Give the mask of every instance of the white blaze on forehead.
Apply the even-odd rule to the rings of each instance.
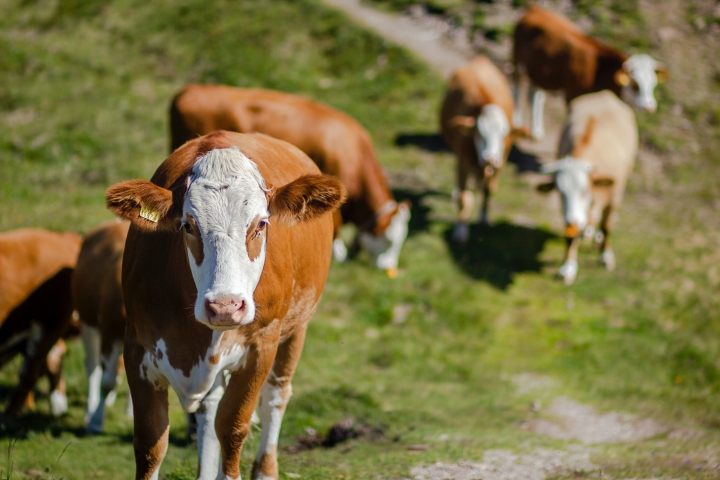
[[[400,252],[407,237],[410,214],[408,207],[400,203],[386,230],[380,235],[375,235],[365,232],[361,233],[359,239],[362,246],[371,256],[376,268],[385,270],[397,268]]]
[[[623,67],[635,82],[638,88],[637,92],[632,92],[634,101],[637,107],[653,112],[657,107],[657,102],[654,96],[654,90],[658,83],[656,70],[658,66],[658,62],[647,54],[637,54],[632,56],[625,61]]]
[[[476,146],[481,164],[487,162],[496,167],[501,167],[504,160],[504,144],[506,136],[510,133],[509,123],[504,110],[498,104],[489,104],[484,106],[477,120],[477,126],[479,137],[476,136]]]
[[[567,157],[545,168],[546,171],[551,170],[555,172],[555,180],[557,188],[561,196],[563,207],[563,213],[566,224],[575,225],[581,229],[587,225],[591,199],[591,187],[590,174],[593,168],[589,162],[571,157]]]
[[[185,199],[182,218],[184,222],[188,213],[194,218],[202,240],[203,256],[201,264],[197,265],[188,250],[189,263],[198,292],[195,308],[195,317],[205,324],[208,320],[204,301],[214,302],[229,299],[245,302],[246,312],[241,324],[253,321],[255,308],[253,300],[253,293],[261,275],[265,257],[265,244],[255,260],[250,259],[246,244],[247,230],[256,218],[268,217],[268,211],[265,182],[256,165],[236,147],[212,150],[197,161],[188,180],[188,189]]]

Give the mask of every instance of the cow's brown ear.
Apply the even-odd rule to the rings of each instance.
[[[551,191],[556,188],[556,184],[554,180],[553,181],[545,183],[540,184],[536,186],[536,190],[539,192],[543,193],[547,193]]]
[[[669,79],[670,73],[669,75],[669,70],[663,65],[662,64],[658,64],[656,68],[656,74],[658,82],[659,83],[663,83]]]
[[[449,123],[450,126],[457,129],[461,134],[467,136],[472,135],[475,128],[477,119],[471,116],[458,115],[450,118]]]
[[[173,196],[171,191],[144,180],[127,180],[111,186],[106,192],[106,204],[108,209],[121,218],[131,221],[134,225],[142,230],[150,232],[164,230],[176,230],[173,220],[169,214],[173,205]]]
[[[268,206],[270,213],[281,221],[291,224],[311,220],[336,209],[346,200],[346,189],[337,179],[326,175],[306,175],[269,193]]]
[[[617,70],[614,76],[614,79],[617,84],[621,86],[626,86],[630,85],[631,79],[629,75],[624,69]]]
[[[594,177],[593,176],[592,181],[593,186],[600,187],[608,187],[612,186],[615,182],[614,178],[608,177]]]

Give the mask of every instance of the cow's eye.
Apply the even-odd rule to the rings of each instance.
[[[259,220],[257,227],[257,231],[261,231],[265,229],[268,224],[269,223],[265,220],[261,220],[260,222]]]
[[[185,223],[183,226],[185,230],[188,234],[192,234],[193,230],[192,231],[192,227],[189,223]]]

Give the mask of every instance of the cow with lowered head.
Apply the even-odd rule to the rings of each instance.
[[[516,26],[514,33],[513,60],[514,64],[515,109],[514,120],[515,126],[522,123],[519,95],[520,82],[525,78],[529,79],[528,95],[532,98],[532,137],[539,139],[544,137],[543,111],[546,91],[562,91],[568,103],[578,96],[607,89],[637,108],[653,112],[658,108],[654,93],[655,86],[668,78],[669,74],[664,65],[646,54],[628,55],[607,45],[584,33],[566,18],[533,4],[528,8]]]
[[[191,84],[186,86],[173,100],[170,110],[171,150],[196,137],[220,129],[246,133],[255,132],[263,133],[288,142],[299,148],[313,160],[323,173],[339,178],[348,190],[347,202],[334,214],[335,225],[334,256],[340,262],[347,258],[347,249],[339,235],[343,222],[355,223],[359,231],[356,243],[369,253],[376,268],[384,270],[392,279],[397,275],[400,252],[408,233],[410,206],[408,202],[396,202],[375,153],[370,135],[357,121],[346,114],[305,97],[271,90],[237,88],[228,86]]]
[[[558,161],[543,165],[543,171],[553,174],[553,181],[538,186],[538,190],[546,193],[557,188],[561,197],[567,247],[564,262],[559,271],[559,276],[568,284],[573,283],[577,275],[578,267],[577,255],[580,233],[584,231],[587,237],[595,236],[600,250],[600,261],[609,271],[615,268],[615,257],[610,245],[609,237],[615,215],[620,206],[626,185],[636,158],[638,147],[638,136],[636,120],[632,109],[608,90],[578,97],[571,102],[569,115],[564,125],[557,152]],[[597,226],[600,230],[594,235]]]
[[[161,164],[150,181],[136,180],[122,182],[109,188],[105,197],[110,210],[132,222],[123,258],[122,283],[128,318],[124,346],[126,370],[135,410],[134,442],[137,479],[156,479],[168,444],[168,385],[175,390],[185,411],[198,413],[199,479],[240,479],[240,453],[259,394],[263,432],[253,470],[252,479],[278,479],[277,448],[281,420],[292,390],[290,383],[303,346],[307,325],[316,308],[329,270],[333,236],[332,211],[339,207],[346,193],[340,181],[320,174],[313,162],[296,147],[261,134],[242,134],[218,131],[184,144]]]

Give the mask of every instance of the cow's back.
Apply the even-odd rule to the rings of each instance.
[[[19,305],[36,289],[63,269],[75,267],[82,239],[79,235],[72,233],[59,233],[36,229],[21,229],[0,234],[0,298],[0,322],[2,322],[13,309]]]
[[[76,308],[83,323],[96,326],[101,318],[103,321],[124,324],[124,311],[121,287],[121,265],[124,247],[129,227],[129,223],[114,220],[100,224],[88,233],[84,240],[73,277],[72,288]]]
[[[558,159],[572,153],[578,141],[585,135],[590,119],[594,119],[590,141],[580,152],[579,157],[593,163],[593,176],[610,177],[615,180],[616,202],[620,200],[637,155],[638,145],[638,133],[636,120],[632,108],[623,102],[612,92],[605,90],[600,92],[583,95],[570,102],[570,111],[564,126],[558,150]]]
[[[374,160],[374,152],[370,135],[359,123],[348,115],[305,97],[271,90],[238,88],[226,86],[192,84],[185,87],[175,98],[171,107],[171,131],[173,149],[194,138],[218,130],[246,133],[259,132],[287,142],[297,147],[308,155],[324,173],[338,177],[345,184],[350,198],[361,196],[365,162],[369,154]]]

